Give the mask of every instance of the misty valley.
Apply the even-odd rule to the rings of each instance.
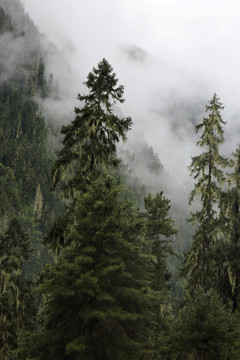
[[[211,99],[206,99],[205,112],[200,121],[192,120],[191,128],[196,139],[196,152],[189,155],[189,182],[177,181],[161,161],[161,157],[141,134],[134,140],[127,140],[134,127],[134,118],[124,115],[124,87],[107,58],[99,59],[79,86],[79,93],[72,99],[70,89],[75,75],[64,55],[47,37],[41,34],[19,0],[0,0],[0,277],[0,360],[232,360],[240,358],[240,146],[233,148],[231,157],[224,153],[224,133],[229,125],[224,121],[222,100],[214,93]],[[59,73],[69,76],[67,84]],[[146,56],[137,48],[139,57]]]

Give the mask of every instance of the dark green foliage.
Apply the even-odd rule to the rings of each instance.
[[[146,237],[151,245],[152,249],[151,252],[156,257],[157,261],[155,264],[155,275],[153,281],[153,288],[161,291],[165,288],[169,281],[170,277],[169,271],[167,267],[166,259],[168,255],[173,253],[173,251],[166,239],[167,238],[177,233],[177,231],[174,227],[174,222],[169,216],[170,204],[170,200],[163,197],[163,192],[159,193],[154,197],[150,194],[144,199],[146,212],[145,216],[146,220]]]
[[[144,198],[146,195],[146,187],[141,180],[128,165],[129,164],[125,165],[124,160],[120,163],[119,169],[117,171],[118,175],[122,180],[123,183],[127,185],[129,192],[128,197],[133,201],[142,209],[144,208]]]
[[[59,99],[55,77],[51,74],[46,81],[44,57],[38,33],[24,13],[21,3],[17,0],[5,1],[0,10],[0,35],[23,44],[23,61],[0,64],[1,83],[0,88],[0,260],[1,264],[0,287],[0,359],[9,360],[41,359],[72,360],[154,360],[158,359],[187,360],[236,360],[240,358],[239,337],[240,333],[238,313],[240,301],[239,258],[240,254],[239,187],[240,151],[238,147],[231,164],[235,170],[228,176],[229,190],[223,193],[224,168],[229,162],[219,154],[219,147],[223,142],[223,121],[220,113],[223,108],[216,94],[206,107],[208,115],[195,129],[202,134],[198,143],[204,153],[192,158],[190,170],[196,182],[189,201],[200,199],[200,209],[191,214],[191,222],[196,225],[192,245],[186,255],[183,273],[186,281],[186,297],[183,307],[175,318],[176,303],[169,296],[171,281],[167,260],[173,268],[177,264],[168,258],[175,253],[173,248],[183,251],[189,231],[184,222],[185,215],[182,204],[176,199],[171,213],[170,203],[158,189],[166,182],[167,193],[171,193],[170,180],[157,156],[149,146],[142,143],[134,153],[123,156],[130,166],[121,165],[116,153],[116,146],[120,140],[125,140],[132,123],[131,119],[115,115],[114,104],[123,103],[123,86],[118,86],[118,81],[109,63],[104,59],[89,74],[85,83],[89,94],[77,96],[82,105],[75,109],[75,118],[70,125],[62,127],[63,145],[52,171],[52,187],[62,189],[65,197],[65,214],[57,194],[49,193],[50,170],[53,157],[51,152],[60,148],[60,137],[55,137],[57,127],[48,132],[35,98]],[[37,279],[40,270],[47,261],[50,265],[46,266],[39,279],[39,304],[43,294],[37,326],[35,322],[35,311],[29,278]],[[178,233],[170,216],[175,217],[183,229],[184,240],[175,237],[173,247],[168,238]],[[53,224],[44,241],[55,253],[54,264],[41,243],[49,224]],[[9,15],[15,11],[22,16],[14,22]],[[48,149],[47,136],[56,144]],[[146,182],[144,175],[150,176],[152,181]],[[33,33],[26,33],[29,25]],[[157,195],[146,196],[147,191]],[[137,201],[141,211],[134,206]],[[9,221],[17,215],[18,220]],[[176,295],[176,273],[174,283]]]
[[[48,232],[44,240],[44,244],[48,246],[54,253],[56,255],[58,255],[61,249],[61,248],[65,246],[65,243],[64,232],[67,226],[69,219],[70,215],[71,216],[72,209],[71,207],[66,209],[65,213],[60,215],[58,219],[54,221],[54,222],[48,231]]]
[[[26,267],[31,275],[35,275],[42,266],[43,258],[47,258],[42,246],[41,241],[49,225],[62,210],[62,205],[57,196],[50,193],[49,188],[49,179],[54,155],[47,148],[47,131],[45,121],[40,112],[36,97],[47,97],[48,89],[46,83],[45,65],[40,44],[40,36],[31,22],[25,14],[21,3],[14,0],[10,2],[4,2],[3,6],[5,15],[10,17],[14,14],[12,21],[12,29],[3,28],[4,32],[9,31],[13,33],[0,35],[7,36],[9,43],[4,42],[5,46],[2,50],[3,57],[8,48],[15,48],[13,42],[20,43],[22,47],[22,54],[26,53],[26,58],[17,59],[11,66],[11,72],[5,71],[5,62],[0,65],[0,71],[1,79],[7,79],[0,82],[0,201],[0,232],[4,231],[13,217],[17,216],[29,237],[33,252]],[[23,28],[32,30],[31,34],[22,32]],[[13,53],[11,59],[15,57]]]
[[[57,202],[49,191],[49,175],[51,163],[51,156],[47,153],[46,144],[46,129],[44,120],[39,111],[37,103],[25,93],[26,89],[21,89],[21,83],[16,80],[16,83],[11,82],[0,85],[0,181],[1,185],[0,189],[1,199],[0,210],[2,227],[6,228],[5,223],[8,224],[10,219],[20,213],[21,222],[29,236],[31,247],[34,251],[33,258],[43,257],[43,248],[40,244],[43,235],[51,220],[54,220],[53,212],[53,208]],[[36,274],[36,270],[41,268],[40,264],[31,262],[33,266],[28,267],[32,275]]]
[[[240,331],[239,318],[224,306],[218,294],[211,289],[206,292],[200,287],[195,292],[193,299],[186,303],[184,307],[180,312],[174,326],[172,342],[172,359],[181,360],[230,360],[239,359],[240,353],[240,340],[239,342]]]
[[[147,193],[156,194],[160,189],[164,189],[165,194],[171,194],[171,209],[169,209],[170,216],[174,219],[178,232],[171,240],[171,245],[174,249],[176,253],[181,254],[185,253],[191,244],[192,236],[192,229],[190,224],[186,220],[188,215],[187,208],[185,204],[186,199],[184,195],[185,189],[178,186],[165,171],[157,155],[153,151],[145,142],[139,141],[133,148],[134,152],[133,153],[128,150],[122,149],[118,152],[122,159],[122,162],[120,166],[119,174],[130,190],[129,197],[138,204],[141,209],[144,209],[144,198]],[[171,272],[171,292],[175,298],[182,296],[182,281],[179,274],[178,269],[180,266],[180,261],[179,256],[168,256],[167,262],[169,271]]]
[[[55,187],[64,176],[68,175],[67,180],[63,187],[64,195],[74,197],[74,192],[76,192],[89,177],[92,173],[116,167],[118,163],[116,156],[116,145],[119,140],[126,138],[126,133],[130,128],[132,122],[130,118],[121,118],[113,113],[113,105],[118,102],[123,103],[123,86],[117,86],[118,79],[116,79],[116,75],[112,73],[113,69],[104,58],[93,71],[89,73],[87,80],[85,83],[89,90],[89,95],[78,95],[78,99],[85,104],[80,108],[75,108],[76,117],[71,125],[63,126],[61,133],[64,135],[63,144],[63,148],[60,152],[53,170],[53,187]]]
[[[72,214],[64,234],[65,240],[65,248],[61,253],[57,265],[45,270],[45,279],[39,290],[47,296],[46,313],[46,320],[44,332],[36,337],[37,344],[33,352],[41,359],[150,359],[154,352],[152,341],[156,335],[153,331],[157,329],[156,315],[163,300],[160,292],[155,291],[151,288],[154,266],[157,256],[152,255],[151,247],[142,236],[144,229],[144,220],[130,202],[124,200],[122,188],[113,177],[102,175],[99,179],[94,181],[86,188],[86,192],[77,200],[72,210]]]
[[[2,218],[5,212],[13,213],[19,209],[20,207],[20,197],[18,185],[17,186],[16,181],[13,170],[9,167],[7,167],[0,163],[0,215]],[[1,229],[0,232],[1,234]]]
[[[47,298],[44,310],[45,317],[42,330],[33,337],[30,355],[42,359],[148,359],[154,359],[161,350],[167,327],[163,310],[167,307],[165,299],[169,275],[166,266],[166,257],[170,250],[165,240],[160,238],[160,234],[167,237],[175,233],[172,220],[168,217],[169,202],[160,192],[155,198],[149,195],[145,200],[147,212],[141,213],[127,198],[127,193],[112,173],[119,163],[116,157],[116,145],[120,138],[125,139],[127,131],[131,123],[131,118],[121,119],[113,114],[112,103],[118,101],[123,102],[123,86],[116,87],[117,81],[110,66],[104,58],[88,77],[86,84],[90,90],[90,95],[78,98],[85,103],[83,109],[76,109],[77,116],[71,125],[63,127],[62,132],[65,136],[63,142],[63,147],[53,169],[53,188],[62,180],[61,187],[70,200],[65,213],[53,226],[45,241],[58,253],[56,266],[46,267],[39,290]]]
[[[51,262],[52,255],[48,254],[47,248],[44,247],[42,242],[43,238],[44,229],[41,228],[41,223],[37,220],[36,215],[33,211],[32,206],[25,206],[18,215],[18,219],[22,226],[25,230],[29,239],[30,249],[30,253],[28,259],[24,262],[23,273],[25,277],[34,281],[38,278],[39,274],[43,267],[46,262]]]
[[[221,291],[225,301],[231,302],[234,310],[240,310],[240,274],[239,267],[240,245],[240,169],[240,148],[239,146],[233,154],[233,158],[230,162],[230,164],[233,169],[232,173],[228,175],[227,179],[229,184],[229,189],[222,193],[220,204],[220,222],[224,236],[224,240],[216,248],[216,259],[218,265],[222,264],[221,270],[218,274],[221,276],[223,285]]]
[[[47,84],[45,76],[45,65],[43,61],[42,57],[40,57],[37,68],[37,72],[36,76],[37,84],[38,89],[41,89],[41,94],[44,98],[46,96],[47,88]]]
[[[28,280],[25,279],[22,274],[23,262],[29,257],[29,242],[27,237],[24,233],[18,221],[14,218],[10,223],[6,234],[0,237],[0,264],[1,262],[0,284],[0,359],[8,359],[12,351],[17,348],[24,330],[29,330],[33,327],[34,307],[31,292],[31,285]]]
[[[34,197],[38,184],[42,182],[47,170],[46,167],[46,152],[45,147],[46,131],[43,118],[37,113],[39,112],[37,104],[31,100],[25,100],[19,88],[12,89],[12,87],[4,83],[0,88],[0,114],[1,118],[0,125],[0,160],[4,165],[12,168],[17,179],[22,182],[22,189],[28,201]]]
[[[2,41],[0,72],[1,81],[0,86],[0,251],[1,271],[0,288],[0,358],[6,360],[20,359],[25,360],[28,343],[27,333],[33,331],[34,325],[35,310],[30,279],[35,279],[46,261],[52,261],[41,243],[45,232],[49,225],[61,212],[62,206],[56,195],[49,193],[49,170],[52,166],[53,155],[47,148],[47,131],[44,118],[41,114],[36,98],[43,98],[47,96],[49,91],[46,81],[43,54],[40,44],[40,36],[36,29],[24,12],[22,4],[18,1],[1,1],[3,8],[0,6],[0,34]],[[11,57],[6,58],[11,49]],[[17,216],[18,220],[10,221]],[[24,32],[31,29],[31,33]]]
[[[34,214],[38,223],[38,227],[44,232],[50,221],[54,219],[52,211],[54,201],[57,202],[53,195],[49,193],[49,184],[48,173],[51,166],[52,159],[52,155],[48,154],[46,147],[46,129],[44,119],[40,114],[38,104],[32,98],[45,89],[41,88],[41,81],[44,82],[44,65],[41,59],[36,69],[35,62],[37,54],[30,58],[22,75],[21,69],[16,68],[16,76],[0,84],[0,181],[1,185],[0,190],[1,201],[0,205],[1,225],[1,230],[5,228],[5,223],[20,211],[22,215],[27,207],[32,209],[30,217]],[[36,84],[34,92],[28,89]],[[36,70],[41,66],[41,71]],[[34,235],[31,241],[34,242]]]
[[[202,129],[202,134],[197,144],[205,150],[203,153],[192,158],[192,162],[190,168],[191,174],[197,181],[194,188],[191,193],[189,201],[192,202],[195,197],[200,197],[201,209],[191,214],[191,223],[198,226],[193,237],[193,242],[191,247],[185,257],[185,276],[187,283],[188,291],[193,291],[196,286],[201,285],[206,291],[212,287],[216,287],[218,283],[217,270],[215,266],[212,252],[221,232],[221,228],[219,225],[217,207],[219,203],[222,189],[221,187],[224,180],[224,175],[223,168],[228,165],[228,160],[223,157],[219,154],[219,147],[223,142],[223,132],[222,125],[224,124],[220,112],[223,107],[215,93],[213,98],[205,108],[208,113],[208,117],[204,118],[202,123],[196,126],[196,132]]]
[[[35,33],[31,34],[35,39],[30,38],[30,33],[24,36],[21,31],[17,31],[19,24],[13,23],[14,31],[12,35],[9,39],[10,43],[9,46],[13,46],[11,42],[20,41],[22,45],[22,52],[28,54],[28,61],[17,61],[13,64],[10,71],[1,68],[4,64],[0,64],[0,72],[5,81],[1,80],[0,89],[0,162],[5,166],[10,167],[13,171],[21,193],[25,197],[21,199],[25,204],[29,204],[35,196],[38,185],[45,186],[49,164],[48,155],[46,149],[46,126],[36,101],[33,97],[40,96],[46,92],[45,68],[43,60],[40,55],[39,34]],[[12,1],[11,4],[4,4],[4,8],[8,9],[10,13],[15,10],[21,14],[21,19],[15,19],[23,24],[28,22],[27,17],[24,17],[24,12],[21,4],[17,1]],[[32,42],[38,44],[39,48],[32,46]],[[6,48],[1,49],[3,53],[8,50],[6,44]],[[3,31],[8,31],[5,27]]]
[[[154,240],[159,241],[159,234],[166,236],[164,237],[168,237],[178,232],[173,227],[174,222],[169,216],[170,204],[170,200],[166,199],[163,195],[163,191],[153,196],[149,194],[144,198],[145,208],[147,212],[146,217],[148,221],[147,230],[148,228],[148,236]]]
[[[174,221],[169,217],[170,205],[170,201],[163,196],[163,191],[153,196],[150,194],[144,198],[145,207],[146,211],[143,215],[145,220],[145,240],[150,248],[150,253],[155,257],[151,267],[151,289],[158,292],[160,295],[161,302],[156,302],[155,317],[157,325],[153,339],[159,356],[165,354],[170,330],[169,323],[171,317],[172,305],[172,301],[169,295],[171,276],[167,262],[170,255],[175,255],[172,245],[167,238],[177,233],[177,231],[174,227]]]

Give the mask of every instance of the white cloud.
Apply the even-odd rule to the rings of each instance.
[[[196,138],[193,129],[192,122],[201,120],[204,110],[204,105],[216,91],[226,106],[224,115],[228,122],[226,133],[229,145],[225,147],[227,151],[233,150],[238,141],[239,103],[240,93],[239,78],[240,48],[239,50],[240,24],[239,19],[240,3],[236,0],[120,0],[25,0],[25,7],[41,31],[48,35],[60,49],[65,51],[71,64],[84,80],[87,74],[104,56],[110,62],[119,79],[119,83],[124,85],[126,102],[123,107],[124,114],[132,116],[135,124],[135,130],[142,130],[148,143],[154,147],[166,169],[177,177],[188,174],[186,167],[191,162],[191,156],[196,150],[195,146]],[[123,53],[123,49],[135,48],[143,50],[147,61],[130,61]]]

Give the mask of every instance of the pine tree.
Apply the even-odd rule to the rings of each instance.
[[[197,226],[193,239],[193,243],[185,257],[184,273],[188,290],[192,292],[197,285],[201,286],[206,290],[216,286],[217,280],[216,269],[214,263],[212,250],[219,238],[219,234],[221,230],[219,223],[217,210],[221,195],[224,178],[223,168],[227,166],[228,160],[219,154],[219,147],[224,141],[222,126],[226,123],[222,120],[220,112],[223,108],[222,104],[215,93],[213,98],[206,107],[207,117],[204,117],[203,122],[196,126],[196,132],[203,131],[197,144],[206,151],[192,158],[192,162],[190,166],[191,175],[197,180],[195,186],[190,195],[189,201],[191,204],[195,197],[200,198],[201,208],[191,215],[190,221]]]
[[[60,180],[68,174],[68,178],[63,187],[64,195],[74,197],[74,192],[78,191],[85,181],[89,181],[89,177],[96,173],[116,167],[119,163],[116,157],[116,144],[121,139],[126,140],[126,132],[130,129],[132,122],[130,117],[122,118],[114,114],[113,107],[117,102],[124,103],[123,94],[124,89],[123,85],[117,86],[118,80],[112,68],[105,58],[88,75],[87,80],[85,84],[89,90],[89,95],[82,95],[78,94],[78,99],[83,102],[83,106],[75,108],[76,117],[70,125],[62,127],[61,133],[64,135],[63,146],[54,165],[52,178],[53,180],[53,189],[58,184]]]

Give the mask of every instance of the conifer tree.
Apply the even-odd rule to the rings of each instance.
[[[111,66],[105,58],[88,75],[86,83],[84,83],[89,90],[89,95],[82,95],[78,94],[78,98],[84,105],[75,108],[76,116],[70,125],[63,126],[61,132],[64,136],[63,143],[63,147],[59,154],[54,166],[52,175],[53,189],[66,174],[70,172],[70,175],[64,185],[63,189],[65,196],[69,196],[74,197],[74,193],[83,185],[84,181],[89,181],[89,177],[102,170],[116,167],[118,164],[116,157],[116,144],[121,139],[126,140],[126,132],[130,129],[132,122],[131,117],[121,118],[114,114],[113,107],[117,102],[124,103],[123,95],[124,89],[123,85],[117,86],[118,80]]]
[[[173,253],[172,249],[167,240],[170,236],[176,234],[177,231],[174,227],[174,222],[169,216],[170,205],[170,201],[163,196],[163,192],[159,192],[154,197],[150,194],[144,198],[145,207],[146,211],[145,215],[146,223],[146,237],[148,241],[152,248],[151,252],[156,256],[157,260],[155,264],[155,274],[152,285],[154,289],[163,290],[168,288],[168,282],[170,278],[169,271],[167,267],[166,259],[168,255]]]
[[[192,203],[193,199],[197,197],[200,198],[201,208],[194,213],[191,213],[191,217],[190,221],[197,226],[193,239],[193,243],[185,257],[184,273],[188,290],[192,292],[197,285],[201,286],[206,290],[216,286],[217,282],[217,269],[215,269],[212,250],[218,240],[221,229],[218,217],[218,207],[222,190],[222,185],[224,181],[224,175],[223,168],[227,166],[228,160],[219,154],[219,147],[224,141],[222,126],[226,123],[222,120],[221,111],[224,107],[215,93],[213,97],[206,107],[207,117],[204,117],[203,122],[196,126],[196,132],[202,131],[200,139],[196,144],[205,150],[204,152],[192,158],[192,162],[190,166],[191,174],[197,181],[190,195],[189,202]]]
[[[128,359],[151,359],[155,355],[154,342],[158,328],[156,314],[160,312],[160,306],[163,301],[163,297],[159,289],[154,290],[152,284],[153,273],[157,257],[152,255],[151,248],[143,236],[145,220],[131,202],[124,199],[124,191],[113,176],[103,174],[86,187],[86,192],[76,201],[72,211],[72,217],[67,227],[65,234],[67,245],[62,251],[57,264],[53,269],[46,270],[45,279],[39,290],[47,297],[46,312],[47,319],[43,333],[36,336],[33,347],[33,354],[39,359],[86,359],[91,360],[115,359],[119,360]]]
[[[39,291],[45,295],[45,319],[42,331],[34,337],[29,357],[34,356],[38,359],[101,360],[109,359],[124,360],[155,359],[157,355],[156,338],[159,334],[160,308],[164,301],[167,271],[165,265],[167,251],[158,233],[168,236],[176,232],[172,225],[172,220],[168,218],[169,202],[159,193],[155,199],[149,196],[146,200],[147,213],[142,214],[128,199],[125,191],[112,171],[118,164],[116,157],[116,144],[120,138],[125,138],[132,119],[120,119],[112,113],[112,101],[122,101],[123,87],[116,88],[115,74],[111,75],[112,69],[104,58],[88,77],[87,85],[91,88],[90,95],[78,98],[85,101],[84,108],[77,110],[77,116],[70,126],[63,128],[64,138],[63,147],[55,164],[53,172],[53,188],[60,180],[62,188],[72,201],[65,214],[49,233],[47,241],[53,247],[62,242],[56,264],[46,268]],[[164,273],[158,276],[163,283],[157,284],[157,266]],[[69,168],[71,177],[63,179]]]
[[[54,164],[52,174],[52,188],[54,189],[60,183],[64,197],[70,199],[70,204],[66,210],[65,214],[60,217],[53,225],[46,239],[46,244],[57,253],[64,244],[64,229],[71,211],[71,202],[78,198],[84,190],[86,185],[96,178],[104,171],[107,173],[118,166],[119,161],[116,157],[116,146],[120,139],[126,140],[126,133],[130,129],[132,122],[131,117],[121,118],[114,114],[113,107],[117,102],[124,103],[123,94],[124,89],[123,85],[117,86],[118,80],[111,66],[104,58],[88,75],[87,80],[85,84],[89,90],[89,95],[82,95],[78,94],[78,99],[83,102],[83,106],[75,109],[76,116],[70,125],[63,126],[61,131],[64,136],[62,150],[59,152],[58,157]]]
[[[174,221],[169,217],[170,201],[163,196],[163,192],[162,191],[154,196],[148,194],[144,199],[146,213],[144,213],[145,225],[145,240],[150,249],[148,250],[154,257],[151,267],[148,267],[149,274],[151,279],[150,286],[158,295],[157,301],[155,303],[155,313],[156,325],[153,338],[158,354],[165,355],[167,339],[168,339],[170,330],[169,323],[171,307],[170,293],[169,292],[171,275],[167,263],[167,259],[171,255],[175,255],[172,247],[168,239],[171,236],[177,233],[177,231],[174,227]],[[146,268],[144,272],[148,272]]]

